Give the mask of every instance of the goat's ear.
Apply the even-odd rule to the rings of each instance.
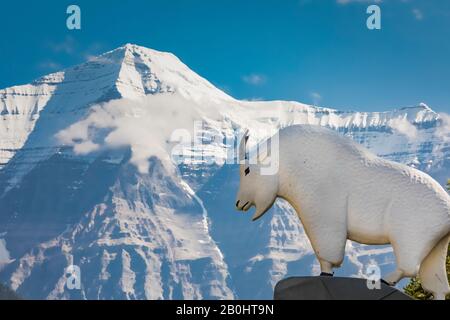
[[[239,147],[239,162],[240,164],[244,164],[244,163],[247,158],[247,142],[249,138],[249,130],[247,129],[241,139]]]

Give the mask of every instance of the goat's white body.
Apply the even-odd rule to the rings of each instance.
[[[278,196],[287,200],[296,210],[319,260],[328,263],[332,266],[339,266],[343,260],[346,240],[350,239],[364,244],[392,244],[396,258],[398,270],[393,282],[404,276],[415,276],[418,272],[421,264],[440,241],[447,242],[450,231],[450,198],[446,191],[434,180],[424,173],[404,165],[379,158],[349,139],[341,136],[331,130],[309,126],[290,126],[279,131],[279,151]],[[441,296],[448,288],[447,278],[444,285],[429,283],[434,294]],[[421,273],[434,271],[421,270]]]

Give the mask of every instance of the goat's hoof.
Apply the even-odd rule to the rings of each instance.
[[[324,276],[333,277],[333,273],[331,273],[321,272],[320,276]]]

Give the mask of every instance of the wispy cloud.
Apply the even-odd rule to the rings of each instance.
[[[418,129],[410,122],[407,119],[403,118],[394,118],[396,119],[392,119],[387,123],[390,128],[394,131],[401,134],[406,136],[411,139],[413,139],[417,138],[418,134]]]
[[[149,159],[154,156],[158,157],[168,170],[173,169],[173,164],[171,158],[171,144],[175,133],[186,133],[193,138],[194,121],[198,121],[206,117],[217,120],[220,116],[209,105],[199,104],[189,101],[177,94],[148,96],[139,100],[133,100],[121,99],[94,106],[88,117],[59,132],[55,137],[65,145],[72,146],[75,153],[84,154],[110,149],[129,147],[132,153],[130,161],[142,172],[148,172],[149,166]],[[166,120],[170,118],[170,123]]]
[[[81,52],[82,57],[86,60],[90,61],[92,60],[96,60],[98,55],[99,55],[104,48],[104,46],[100,43],[93,43],[85,50]]]
[[[440,118],[441,120],[441,124],[438,128],[435,133],[435,136],[441,139],[445,142],[449,142],[450,140],[450,115],[446,113],[439,113]]]
[[[51,50],[55,53],[63,53],[68,54],[70,55],[74,53],[76,48],[76,43],[75,39],[71,36],[66,36],[63,41],[59,42],[50,42],[48,45]]]
[[[88,46],[82,49],[79,49],[79,45],[76,40],[76,39],[69,35],[65,37],[62,41],[56,42],[47,42],[45,47],[58,57],[62,55],[67,56],[74,58],[77,63],[81,61],[89,61],[98,60],[98,56],[104,48],[104,47],[101,43],[95,42]],[[40,62],[36,67],[40,69],[53,71],[64,68],[61,64],[53,60],[47,60]]]
[[[265,75],[259,74],[253,73],[255,74],[251,74],[243,76],[242,79],[245,83],[256,86],[263,84],[267,81],[267,79]]]
[[[318,105],[322,99],[322,97],[320,93],[316,92],[311,92],[310,95],[311,99],[312,97],[313,103],[314,105]]]
[[[38,68],[40,69],[54,71],[62,68],[61,64],[58,63],[54,61],[48,60],[40,63],[39,62]]]
[[[415,19],[419,21],[423,20],[424,18],[423,12],[420,9],[414,8],[412,11],[413,14]]]
[[[58,42],[49,42],[47,46],[53,53],[60,54],[62,53],[71,56],[80,57],[86,60],[91,60],[94,56],[99,54],[105,48],[101,43],[95,42],[86,47],[82,49],[78,48],[80,47],[76,40],[71,36],[66,36],[62,41]]]

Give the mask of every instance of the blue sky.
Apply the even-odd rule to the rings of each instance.
[[[202,0],[56,1],[10,1],[2,4],[0,23],[1,36],[0,45],[0,88],[27,83],[40,76],[84,61],[90,56],[110,50],[129,42],[160,50],[173,52],[191,68],[236,98],[245,99],[273,99],[294,100],[322,105],[344,110],[381,111],[424,102],[437,111],[450,112],[450,1],[446,0],[251,0]],[[82,30],[71,31],[66,28],[66,7],[71,4],[79,4],[82,14]],[[366,7],[376,2],[381,8],[382,30],[369,30],[366,26]]]

